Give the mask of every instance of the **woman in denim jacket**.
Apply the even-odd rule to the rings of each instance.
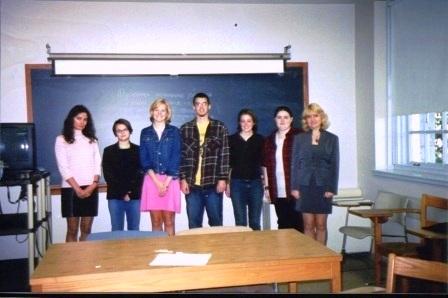
[[[160,98],[155,100],[150,107],[150,118],[152,125],[143,129],[141,133],[140,142],[140,161],[145,174],[142,190],[141,211],[149,211],[153,231],[165,231],[171,236],[175,234],[175,213],[180,213],[180,189],[179,178],[180,155],[181,145],[180,132],[178,128],[169,124],[172,116],[172,111],[168,102],[164,99]]]

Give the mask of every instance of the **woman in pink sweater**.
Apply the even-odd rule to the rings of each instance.
[[[79,241],[84,241],[91,231],[94,216],[98,215],[98,184],[101,171],[101,159],[97,139],[91,114],[85,106],[79,105],[75,105],[70,111],[65,119],[62,134],[56,138],[55,147],[55,151],[58,169],[62,177],[61,202],[62,216],[67,218],[67,227],[66,242],[76,242],[78,239],[78,227],[80,227],[80,234]]]

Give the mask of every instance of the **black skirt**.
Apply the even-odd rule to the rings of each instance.
[[[92,217],[98,215],[98,190],[96,189],[89,197],[80,199],[77,195],[75,191],[71,188],[61,188],[61,205],[62,217]],[[84,189],[88,186],[81,186],[82,189]]]
[[[325,188],[322,186],[316,186],[315,179],[314,175],[311,179],[310,185],[307,186],[303,185],[300,186],[300,199],[296,200],[296,211],[299,211],[303,213],[320,214],[332,214],[332,198],[324,198]]]

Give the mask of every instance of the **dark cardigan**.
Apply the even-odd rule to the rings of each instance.
[[[269,193],[271,201],[271,203],[275,203],[278,196],[277,193],[277,181],[275,173],[276,163],[275,152],[276,154],[276,147],[275,140],[276,130],[271,135],[267,137],[264,143],[263,154],[263,166],[266,167],[267,171],[269,189]],[[290,170],[293,141],[294,141],[294,136],[304,131],[301,129],[295,128],[291,128],[286,135],[286,138],[283,145],[283,150],[282,154],[283,158],[283,163],[285,178],[285,183],[287,196],[287,200],[291,200],[291,187],[290,178],[291,180]]]
[[[102,164],[104,177],[107,183],[107,199],[123,199],[126,194],[127,193],[131,199],[140,199],[143,175],[140,164],[139,157],[139,146],[132,143],[129,149],[120,149],[118,143],[109,146],[104,149]]]

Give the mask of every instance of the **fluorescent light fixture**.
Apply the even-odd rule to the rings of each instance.
[[[58,53],[51,53],[49,45],[47,44],[48,60],[52,62],[55,75],[171,75],[194,74],[232,74],[255,73],[283,73],[286,60],[290,59],[289,50],[290,46],[285,47],[285,52],[278,54],[100,54],[72,53],[68,54]]]
[[[247,73],[283,73],[283,61],[279,60],[184,60],[180,61],[168,60],[70,60],[55,60],[54,65],[54,73],[57,75],[102,75],[106,74],[111,75],[150,75],[167,74],[171,75],[188,74],[224,74]]]

